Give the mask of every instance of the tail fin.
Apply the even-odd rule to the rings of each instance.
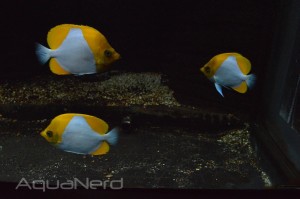
[[[50,52],[51,50],[42,45],[38,43],[36,43],[36,50],[35,52],[39,61],[41,64],[45,64],[50,58]]]
[[[116,128],[112,129],[111,131],[106,134],[107,138],[106,140],[109,144],[114,145],[116,145],[118,141],[118,138],[120,130],[117,126]]]
[[[246,83],[247,85],[250,89],[254,87],[256,80],[256,75],[252,74],[248,75],[247,76]]]

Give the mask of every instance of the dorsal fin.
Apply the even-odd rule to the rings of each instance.
[[[229,56],[242,56],[242,55],[236,52],[231,52],[227,53],[223,53]]]
[[[246,75],[250,72],[251,68],[251,64],[249,60],[241,55],[236,55],[236,59],[239,67],[241,71],[244,75]]]
[[[103,53],[104,49],[108,49],[111,48],[111,47],[104,35],[100,33],[97,29],[87,26],[81,25],[80,27],[83,33],[83,35],[91,50],[92,51],[95,58],[98,58],[102,56],[101,53]]]
[[[245,93],[247,90],[247,85],[245,81],[243,81],[240,85],[236,87],[233,87],[231,88],[240,93]]]
[[[109,150],[109,146],[107,142],[103,141],[100,146],[97,150],[91,153],[91,155],[101,155],[106,154]]]
[[[59,64],[55,58],[51,58],[50,62],[49,66],[50,64],[50,69],[54,74],[61,75],[67,75],[71,74],[71,73],[63,69]]]
[[[106,133],[108,131],[108,127],[109,127],[107,123],[104,121],[98,118],[93,116],[87,115],[82,114],[81,116],[83,116],[91,128],[96,132],[102,135]]]
[[[55,49],[59,48],[59,47],[67,36],[71,28],[78,28],[81,26],[70,24],[64,24],[56,26],[49,31],[47,36],[47,40],[48,44],[51,49]]]

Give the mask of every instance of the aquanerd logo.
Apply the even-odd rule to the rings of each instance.
[[[21,189],[27,188],[30,190],[41,190],[44,192],[47,190],[52,190],[61,189],[66,190],[82,188],[87,189],[115,189],[113,190],[122,189],[123,187],[123,177],[119,180],[103,180],[105,181],[99,180],[91,180],[88,178],[86,178],[85,182],[82,181],[77,178],[75,178],[72,180],[68,180],[64,182],[59,182],[61,181],[57,180],[56,183],[51,182],[51,183],[47,180],[33,180],[33,181],[29,183],[25,178],[22,178],[19,182],[15,189],[23,188]]]

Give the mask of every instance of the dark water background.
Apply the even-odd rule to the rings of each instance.
[[[48,64],[43,66],[38,63],[34,52],[35,42],[46,45],[47,32],[54,26],[66,23],[88,25],[94,27],[104,34],[112,46],[122,55],[122,59],[116,62],[111,68],[119,73],[134,72],[139,73],[154,72],[163,74],[163,79],[174,92],[175,98],[183,105],[189,105],[210,110],[222,107],[223,112],[230,113],[240,109],[246,115],[255,117],[260,114],[262,93],[266,77],[268,77],[267,69],[270,62],[270,56],[281,19],[279,17],[284,0],[148,0],[86,0],[60,1],[56,0],[28,1],[8,1],[5,6],[1,7],[0,17],[1,21],[1,48],[0,81],[37,80],[42,77],[56,76],[50,72]],[[170,169],[169,165],[180,168],[177,164],[177,158],[181,156],[188,159],[182,162],[183,168],[190,172],[190,168],[202,163],[201,154],[205,154],[205,161],[215,157],[217,161],[224,162],[225,156],[219,157],[218,148],[222,151],[225,147],[215,140],[208,142],[206,138],[200,143],[194,138],[200,128],[193,128],[186,130],[175,127],[157,130],[161,135],[156,133],[157,124],[153,124],[137,130],[136,133],[123,138],[127,145],[120,145],[129,151],[117,148],[117,152],[103,169],[111,169],[110,165],[115,162],[122,162],[114,168],[116,172],[130,161],[133,169],[137,164],[134,160],[141,162],[134,154],[144,158],[146,169],[154,161],[145,154],[145,143],[134,145],[140,140],[148,140],[149,157],[164,163],[164,159],[168,159],[166,168],[157,168],[165,172],[157,179],[154,175],[154,180],[163,184],[171,184],[173,172],[179,172]],[[38,164],[32,171],[23,170],[25,164],[32,169],[32,162],[43,160],[45,165],[49,165],[49,171],[57,171],[57,161],[78,162],[83,176],[94,175],[95,170],[88,170],[82,166],[82,158],[78,155],[65,160],[64,153],[56,159],[45,159],[43,154],[52,154],[46,151],[55,149],[45,147],[44,143],[32,142],[37,138],[32,135],[12,134],[9,130],[14,128],[18,132],[24,129],[21,123],[15,127],[15,120],[8,120],[6,133],[7,139],[3,139],[3,149],[12,153],[3,152],[4,172],[11,168],[11,173],[15,173],[16,162],[20,165],[19,174],[23,172],[32,178],[38,176],[45,176],[43,164]],[[252,64],[252,72],[258,76],[255,88],[244,94],[224,89],[225,98],[221,97],[215,89],[214,85],[205,78],[199,70],[205,63],[215,55],[223,52],[239,52],[250,60]],[[245,163],[240,169],[245,173],[256,178],[248,181],[247,176],[240,179],[238,174],[232,181],[231,173],[224,172],[224,181],[228,179],[238,185],[243,183],[249,187],[257,187],[255,183],[260,173],[255,170],[253,176]],[[24,124],[29,132],[38,132],[47,120],[35,121],[30,126],[24,115],[25,120]],[[189,180],[197,185],[202,183],[206,186],[208,181],[204,175],[212,176],[210,172],[201,174],[204,180],[200,178],[197,170]],[[194,159],[200,161],[188,166],[190,154],[195,154]],[[185,143],[188,147],[180,153],[176,151],[181,143]],[[11,150],[16,144],[20,146],[18,156],[14,156],[15,151]],[[28,153],[33,160],[23,155],[23,148],[28,149]],[[118,150],[133,156],[128,158],[118,154]],[[155,145],[161,151],[168,152],[169,154],[156,153]],[[88,159],[86,164],[93,168],[92,159]],[[241,153],[241,160],[247,160],[246,153]],[[26,143],[35,143],[33,148],[27,147]],[[65,170],[60,170],[64,176],[64,171],[73,171],[65,166]],[[249,140],[248,145],[241,142],[242,147],[251,145]],[[258,153],[255,148],[250,155]],[[236,151],[240,152],[241,146],[238,145]],[[233,143],[237,143],[234,139],[237,139],[233,133]],[[239,165],[240,159],[232,165]],[[136,171],[137,180],[141,175]],[[133,174],[130,168],[128,176]],[[182,179],[187,179],[185,172]],[[195,123],[200,124],[197,117]],[[144,169],[140,169],[140,173],[144,173]],[[147,183],[150,178],[144,178]],[[258,186],[262,187],[260,179]],[[187,187],[191,187],[188,180]],[[224,182],[217,182],[223,186]],[[136,154],[130,151],[141,152]],[[103,170],[98,171],[104,175]],[[49,110],[54,109],[49,105]],[[41,153],[42,148],[46,153]],[[259,161],[253,158],[254,162]],[[127,146],[136,146],[132,148]]]

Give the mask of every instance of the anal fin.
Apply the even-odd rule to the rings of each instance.
[[[53,58],[50,60],[50,70],[54,73],[58,75],[68,75],[72,73],[69,72],[64,70],[59,64],[56,60],[57,59]]]
[[[233,87],[231,88],[240,93],[245,93],[247,90],[247,85],[245,81],[243,81],[240,85],[236,87]]]
[[[101,155],[105,154],[109,151],[109,147],[108,143],[104,141],[97,150],[91,153],[91,155]]]
[[[238,65],[241,71],[244,75],[246,75],[250,72],[251,68],[251,64],[249,60],[246,58],[240,55],[237,55],[236,58]]]

